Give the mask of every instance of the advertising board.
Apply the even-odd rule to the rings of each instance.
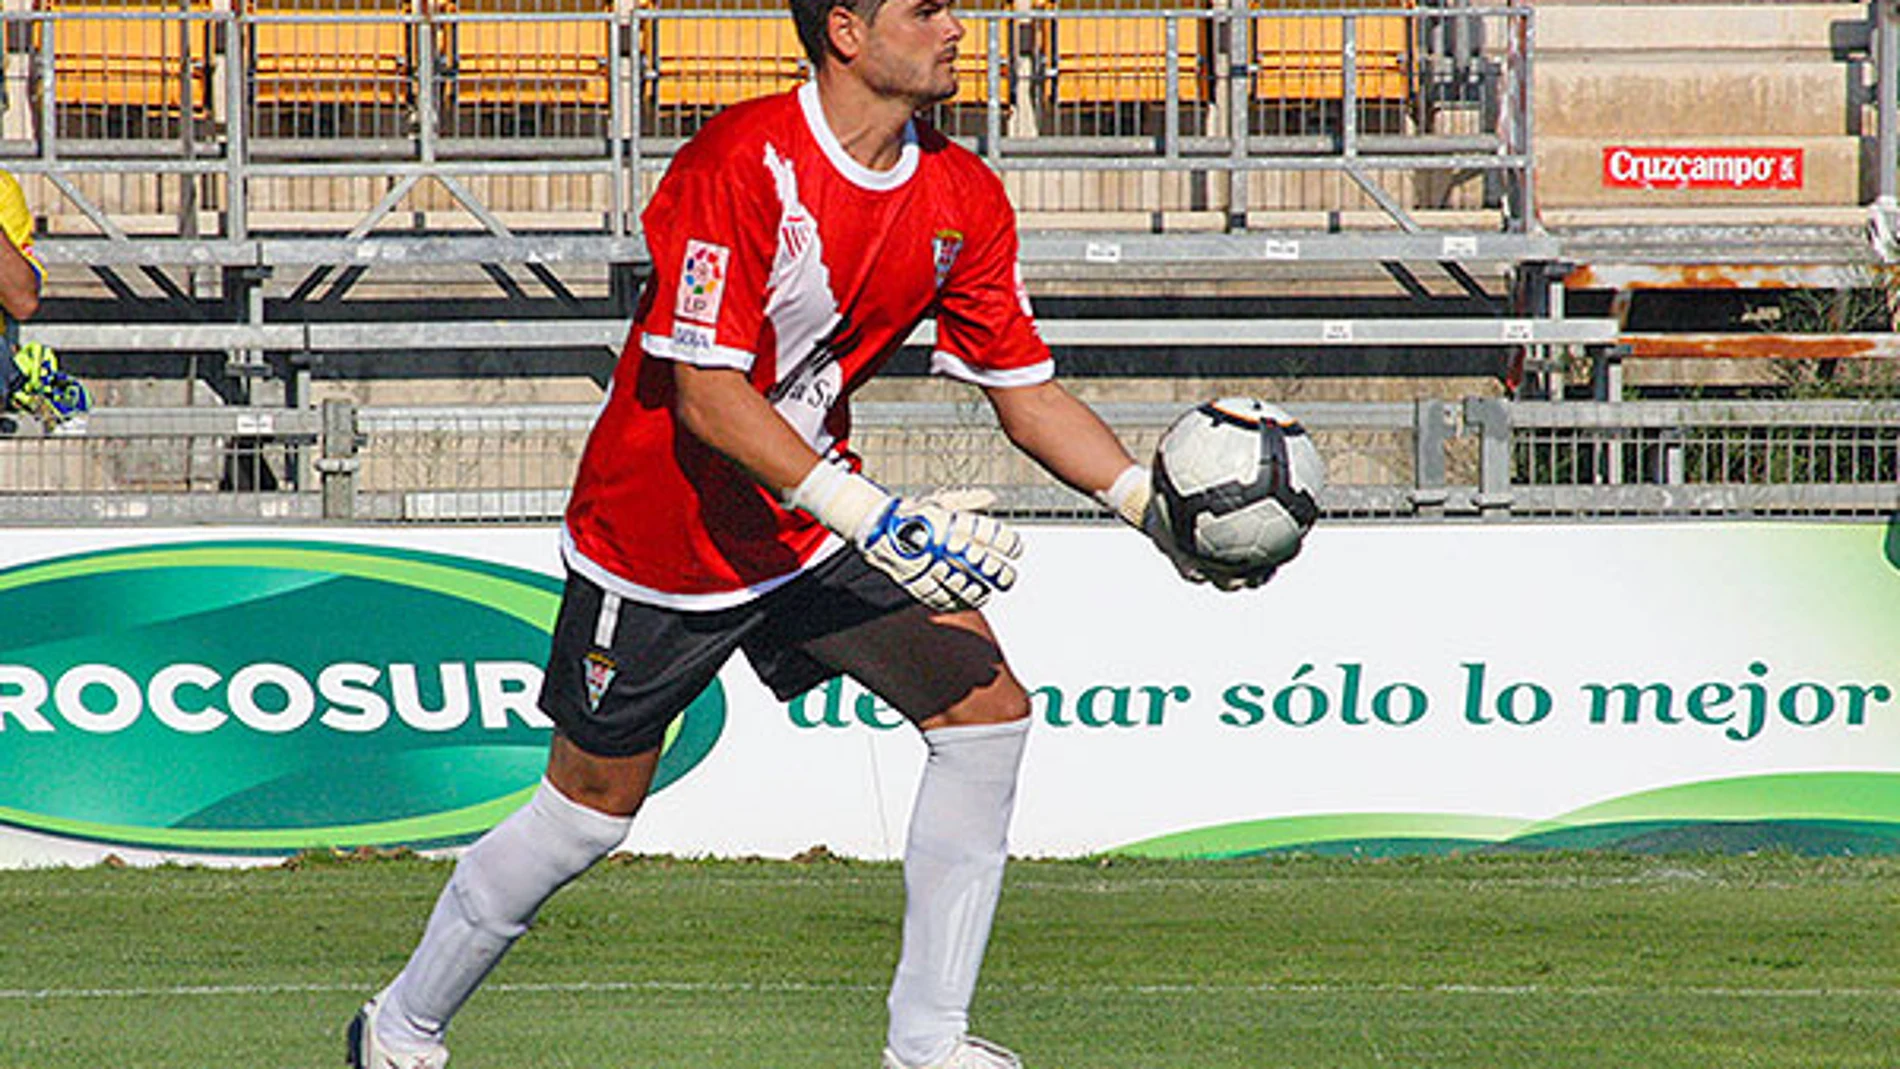
[[[1443,850],[1502,844],[1581,846],[1748,834],[1823,848],[1880,849],[1900,839],[1900,534],[1879,524],[1323,525],[1300,558],[1260,591],[1230,594],[1184,584],[1142,539],[1115,528],[1029,527],[1021,583],[989,612],[1031,700],[1034,723],[1012,841],[1018,855],[1234,855],[1269,850]],[[0,609],[9,623],[0,658],[0,865],[179,859],[260,863],[306,848],[463,844],[521,803],[540,775],[549,724],[533,705],[561,582],[555,530],[548,528],[318,528],[0,531]],[[669,732],[657,788],[624,848],[653,854],[786,856],[821,843],[841,855],[896,857],[924,748],[897,712],[846,679],[781,704],[735,661]]]

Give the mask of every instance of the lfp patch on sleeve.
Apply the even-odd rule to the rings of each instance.
[[[697,240],[689,240],[686,248],[676,303],[675,317],[711,325],[716,324],[726,281],[730,251],[727,247]]]

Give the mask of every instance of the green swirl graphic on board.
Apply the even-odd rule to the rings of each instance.
[[[175,543],[75,555],[0,571],[0,743],[0,822],[55,835],[162,849],[276,853],[316,847],[452,844],[472,839],[522,803],[540,779],[549,728],[534,704],[562,584],[542,573],[438,553],[350,544],[284,540]],[[653,789],[676,782],[709,754],[724,727],[725,698],[716,682],[672,726]]]
[[[1900,509],[1896,509],[1890,517],[1887,527],[1884,543],[1885,556],[1889,564],[1900,571]]]
[[[1277,853],[1430,854],[1502,847],[1572,849],[1676,850],[1786,849],[1814,853],[1900,853],[1900,774],[1875,772],[1818,772],[1762,775],[1673,785],[1604,801],[1548,820],[1433,813],[1345,813],[1262,819],[1191,829],[1123,845],[1110,852],[1151,857],[1235,857]]]

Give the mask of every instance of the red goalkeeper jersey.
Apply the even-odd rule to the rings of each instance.
[[[814,448],[824,455],[847,450],[850,394],[878,370],[927,316],[937,321],[933,371],[985,386],[1032,385],[1052,376],[1052,360],[1037,332],[1019,276],[1014,214],[999,180],[978,158],[927,127],[911,124],[897,166],[879,173],[848,157],[823,119],[814,84],[801,89],[735,106],[709,122],[676,158],[641,217],[654,266],[603,409],[587,443],[565,519],[564,552],[570,567],[628,598],[689,609],[715,609],[756,597],[838,549],[841,541],[801,513],[788,511],[743,471],[688,433],[675,418],[672,362],[738,370]]]

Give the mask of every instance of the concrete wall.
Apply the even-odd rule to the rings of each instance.
[[[1866,164],[1875,132],[1865,83],[1872,78],[1864,47],[1870,13],[1867,3],[1754,3],[1538,4],[1534,98],[1540,198],[1546,210],[1616,206],[1689,207],[1740,205],[1846,207],[1864,202],[1872,185]],[[1803,187],[1789,190],[1633,190],[1604,187],[1602,150],[1611,145],[1799,147],[1806,155]]]

